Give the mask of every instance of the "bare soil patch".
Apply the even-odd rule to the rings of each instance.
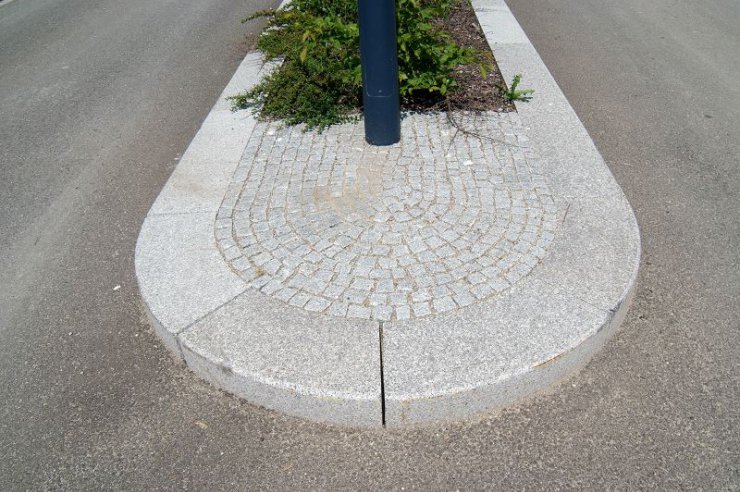
[[[513,103],[503,97],[500,87],[507,86],[500,72],[492,52],[469,0],[460,0],[451,9],[449,14],[443,23],[443,27],[458,44],[489,54],[493,69],[484,77],[477,66],[459,66],[455,73],[455,78],[459,85],[458,89],[448,98],[451,109],[475,111],[497,111],[501,112],[516,111]]]

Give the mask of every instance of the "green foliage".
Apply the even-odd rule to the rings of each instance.
[[[280,67],[251,90],[230,98],[235,109],[252,107],[263,116],[283,119],[289,124],[306,123],[309,128],[314,127],[321,129],[329,125],[347,120],[361,105],[361,75],[357,0],[293,0],[285,9],[277,11],[261,11],[244,21],[260,16],[268,16],[269,22],[258,42],[258,48],[263,51],[268,59],[279,59],[283,62]],[[456,45],[447,34],[438,27],[452,0],[397,0],[399,82],[401,97],[406,101],[440,99],[456,88],[453,72],[459,65],[476,63],[485,71],[488,62],[476,51]]]
[[[520,83],[522,78],[521,74],[516,74],[513,79],[510,88],[508,89],[505,87],[499,85],[499,89],[502,93],[503,97],[512,102],[517,101],[528,102],[532,98],[531,94],[533,94],[535,90],[531,89],[518,90],[517,88]]]
[[[254,107],[264,116],[284,119],[287,124],[306,123],[308,127],[324,127],[333,123],[345,121],[360,99],[359,40],[359,28],[356,22],[347,22],[344,18],[351,17],[353,8],[356,17],[356,7],[353,2],[318,0],[293,0],[286,9],[275,12],[261,12],[255,15],[266,15],[270,18],[267,28],[258,40],[258,48],[263,51],[268,60],[282,59],[283,63],[275,72],[265,78],[251,90],[231,98],[234,109]]]
[[[397,0],[397,6],[399,77],[400,92],[402,97],[412,97],[416,95],[436,94],[444,96],[457,85],[451,74],[456,67],[477,62],[482,64],[482,56],[473,50],[461,47],[454,43],[449,36],[435,25],[437,20],[443,17],[451,4],[451,0]]]

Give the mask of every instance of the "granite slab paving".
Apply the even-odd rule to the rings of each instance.
[[[259,405],[314,420],[348,426],[401,426],[463,418],[516,402],[550,386],[584,365],[620,323],[628,305],[640,260],[639,232],[630,207],[585,130],[503,1],[473,3],[506,80],[521,71],[537,90],[534,100],[509,113],[405,113],[400,143],[382,148],[366,144],[362,122],[337,125],[321,132],[256,120],[247,112],[230,112],[223,99],[215,106],[146,219],[137,245],[136,266],[141,292],[158,335],[196,373],[220,387]],[[268,68],[255,53],[249,55],[223,94],[230,95],[255,83]]]

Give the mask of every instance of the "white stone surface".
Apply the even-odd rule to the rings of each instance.
[[[175,335],[206,314],[232,299],[249,287],[223,261],[213,237],[213,216],[208,213],[192,214],[172,214],[147,217],[139,236],[135,260],[139,288],[151,314],[170,333]]]
[[[474,0],[474,5],[506,81],[522,72],[525,85],[537,89],[531,103],[518,105],[518,115],[483,115],[469,120],[485,138],[455,137],[437,116],[411,116],[404,121],[404,143],[393,148],[371,149],[361,139],[362,126],[340,126],[319,135],[258,122],[247,112],[231,113],[224,98],[254,85],[266,68],[257,54],[250,54],[242,63],[150,211],[137,242],[136,269],[141,292],[155,328],[165,344],[205,379],[256,404],[313,420],[349,426],[400,426],[462,418],[508,404],[546,388],[584,365],[620,323],[629,304],[639,264],[640,242],[634,214],[589,136],[503,0]]]
[[[255,291],[249,290],[226,305],[190,326],[179,338],[188,365],[224,389],[265,407],[313,420],[343,425],[367,427],[376,426],[381,422],[381,394],[379,352],[379,336],[377,323],[324,316],[290,306]]]
[[[547,363],[574,351],[608,321],[609,314],[569,295],[561,289],[540,281],[534,274],[502,294],[464,309],[430,318],[384,324],[383,356],[385,381],[386,421],[390,426],[401,426],[431,421],[461,418],[501,406],[554,382]]]

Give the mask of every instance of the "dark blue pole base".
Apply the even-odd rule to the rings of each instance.
[[[360,36],[360,44],[363,84],[363,98],[366,141],[372,145],[390,145],[400,141],[400,111],[397,58],[395,0],[358,0]]]
[[[382,146],[394,144],[400,142],[400,114],[398,96],[380,97],[367,96],[367,92],[364,96],[364,114],[365,136],[367,142],[372,145]]]

